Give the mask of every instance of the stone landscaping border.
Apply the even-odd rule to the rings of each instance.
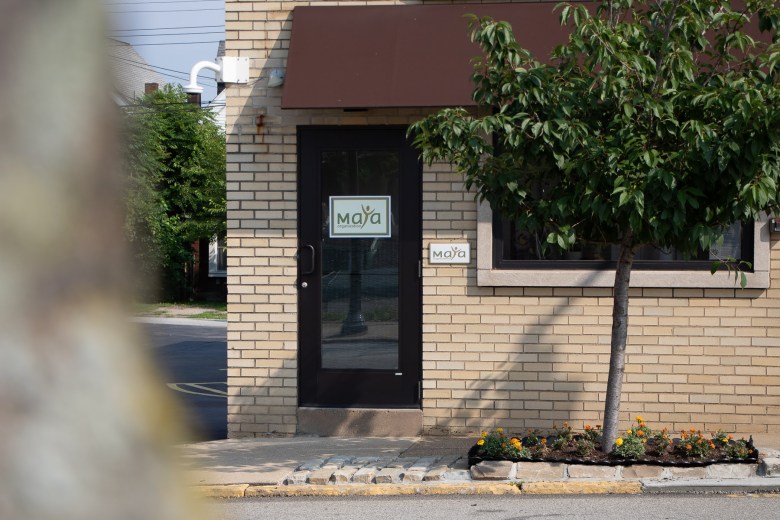
[[[703,492],[714,493],[745,492],[779,493],[780,487],[780,458],[766,458],[758,464],[715,464],[704,467],[667,467],[644,465],[620,466],[604,466],[542,462],[485,461],[467,469],[461,457],[392,458],[339,456],[308,461],[300,465],[281,483],[273,485],[241,484],[195,486],[196,491],[206,498],[224,498],[318,496],[446,495],[587,494],[625,494]]]

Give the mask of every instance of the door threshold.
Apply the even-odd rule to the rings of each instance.
[[[301,434],[310,434],[331,437],[415,437],[422,434],[423,417],[421,409],[391,409],[299,407],[298,412],[298,419],[297,432]]]

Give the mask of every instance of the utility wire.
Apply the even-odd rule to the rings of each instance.
[[[179,74],[185,77],[179,79],[189,80],[189,73],[187,72],[176,70],[141,62],[118,56],[110,56],[115,59],[116,59],[136,65],[140,67],[158,69],[167,71]],[[214,78],[199,73],[197,77],[206,80],[214,81]],[[174,77],[170,74],[165,74],[161,72],[161,74],[168,75]]]
[[[146,34],[133,34],[121,35],[122,38],[152,37],[171,36],[191,35],[214,34],[224,34],[224,31],[205,31],[203,32],[192,32],[170,33]]]
[[[183,42],[178,42],[156,43],[137,43],[132,45],[133,47],[140,46],[148,46],[171,45],[178,45],[201,44],[207,44],[220,43],[221,40],[217,40],[213,41],[205,41]],[[114,46],[121,46],[119,45],[111,45]]]
[[[169,27],[147,28],[119,29],[115,29],[114,32],[144,31],[170,30],[186,29],[190,29],[211,28],[224,27],[224,23],[220,25],[210,25],[188,26]]]
[[[192,12],[217,11],[224,11],[224,8],[202,8],[198,9],[186,9],[164,10],[136,10],[114,11],[108,11],[109,14],[122,14],[145,13],[169,13]]]
[[[189,3],[219,2],[224,2],[224,0],[161,0],[149,1],[143,0],[145,1],[133,2],[112,2],[104,4],[108,6],[125,5],[134,5],[157,4],[166,4]]]

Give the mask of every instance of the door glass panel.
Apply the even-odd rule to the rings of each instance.
[[[398,215],[399,154],[391,151],[328,151],[321,154],[322,188],[321,200],[322,214],[321,367],[327,369],[372,369],[397,370],[399,361],[398,348],[399,329],[398,325],[399,279],[398,258],[399,234],[394,215]],[[330,196],[390,196],[391,222],[391,236],[379,238],[329,238],[329,200]]]

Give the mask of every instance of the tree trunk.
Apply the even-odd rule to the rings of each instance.
[[[602,446],[602,451],[606,453],[611,451],[618,432],[621,392],[624,374],[627,337],[630,276],[635,254],[635,247],[630,229],[621,241],[620,255],[617,266],[613,292],[613,320],[611,336],[611,343],[610,364],[605,405]]]

